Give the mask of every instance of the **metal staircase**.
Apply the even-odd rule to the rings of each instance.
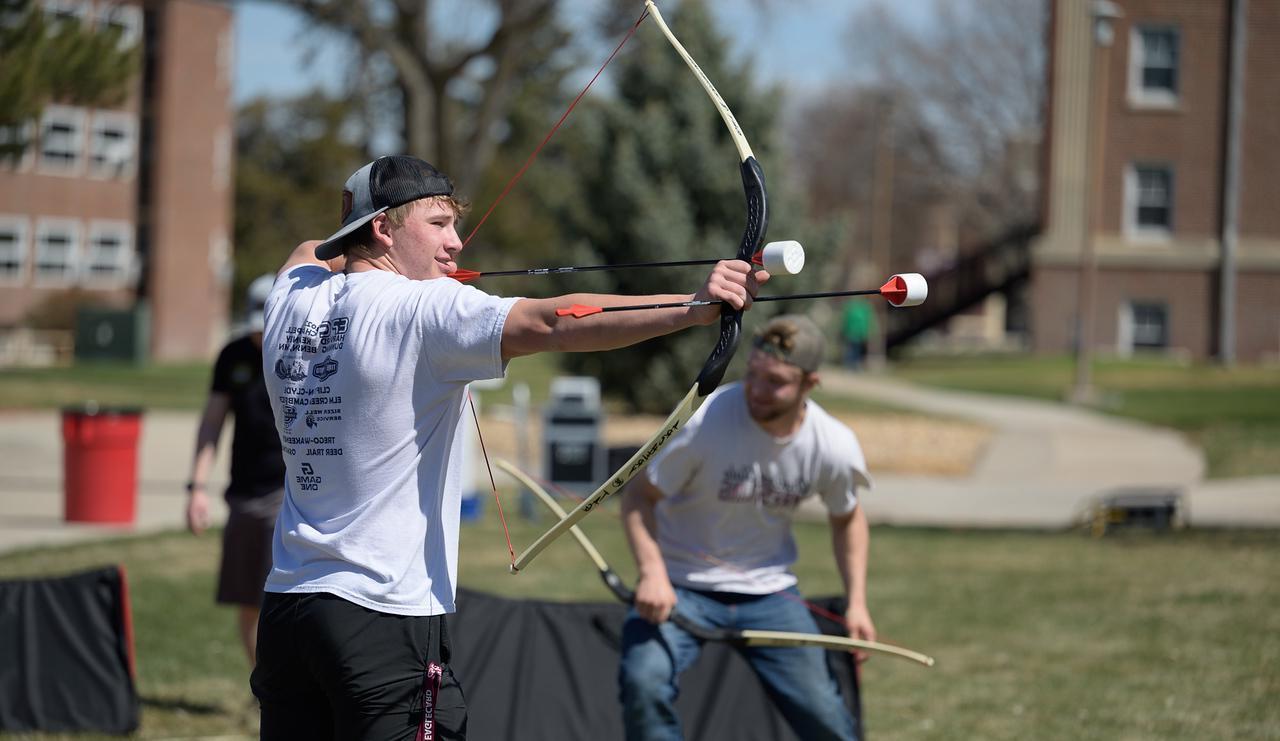
[[[964,257],[949,269],[926,277],[929,282],[929,296],[924,304],[907,310],[890,309],[887,316],[886,348],[891,351],[903,345],[921,333],[942,323],[979,303],[992,294],[1007,290],[1030,277],[1030,244],[1040,229],[1039,223],[1016,227],[987,246]]]

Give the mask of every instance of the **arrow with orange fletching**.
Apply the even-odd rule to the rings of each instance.
[[[893,306],[900,307],[921,305],[927,296],[927,281],[918,273],[896,274],[878,289],[868,289],[755,297],[754,302],[813,299],[865,295],[881,295]],[[692,300],[679,302],[601,307],[578,304],[556,310],[557,316],[569,316],[580,318],[604,312],[693,307],[721,304],[721,300]]]

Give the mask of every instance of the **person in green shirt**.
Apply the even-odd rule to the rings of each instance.
[[[876,329],[876,320],[874,310],[867,301],[854,299],[846,302],[843,310],[841,328],[841,336],[845,346],[844,363],[850,370],[862,367],[866,357],[868,340]]]

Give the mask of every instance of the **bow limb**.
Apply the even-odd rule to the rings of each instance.
[[[519,555],[510,567],[511,573],[517,573],[553,541],[572,529],[598,504],[609,496],[619,491],[666,443],[690,418],[697,398],[698,385],[694,384],[659,429],[618,471],[586,498],[570,513],[561,515],[561,519],[557,522]]]
[[[746,199],[746,224],[735,259],[749,262],[762,245],[768,226],[767,192],[763,172],[735,116],[706,75],[670,29],[658,8],[652,0],[647,0],[646,9],[671,45],[680,56],[697,79],[717,109],[731,136],[740,158],[740,172]],[[698,396],[705,397],[719,385],[740,340],[742,311],[733,309],[727,304],[722,304],[719,340],[705,363],[697,380]]]
[[[720,330],[716,345],[705,362],[694,384],[657,432],[616,472],[571,512],[564,516],[513,561],[509,571],[516,573],[522,569],[548,545],[568,531],[600,502],[618,491],[652,458],[691,417],[697,401],[707,396],[718,387],[739,344],[743,310],[721,304]],[[746,224],[735,258],[750,263],[763,244],[768,224],[767,192],[763,173],[733,113],[708,78],[668,27],[656,5],[650,0],[646,4],[646,10],[698,80],[718,110],[738,151],[746,204]]]
[[[673,612],[670,619],[684,630],[704,640],[715,640],[743,646],[807,646],[839,651],[868,650],[902,658],[930,667],[934,665],[934,659],[924,654],[893,645],[841,636],[762,630],[746,630],[712,629],[693,622],[678,612]],[[627,586],[581,529],[576,525],[569,525],[568,530],[595,566],[605,584],[620,601],[629,605],[634,602],[634,592]],[[550,511],[563,520],[568,515],[551,494],[536,480],[508,461],[496,458],[495,465],[529,489]]]

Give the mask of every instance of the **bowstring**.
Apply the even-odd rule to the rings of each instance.
[[[463,241],[464,249],[497,206],[513,188],[574,109],[587,92],[648,16],[648,10],[645,9],[632,27],[586,85],[575,98],[516,173],[507,183],[499,195]]]
[[[513,177],[508,182],[498,196],[463,241],[464,249],[500,203],[522,177],[587,92],[629,40],[649,14],[646,8],[587,84],[578,94]],[[502,507],[471,393],[468,388],[468,401],[475,424],[491,485],[491,489],[498,511],[509,553],[511,566],[515,565],[516,557]]]

